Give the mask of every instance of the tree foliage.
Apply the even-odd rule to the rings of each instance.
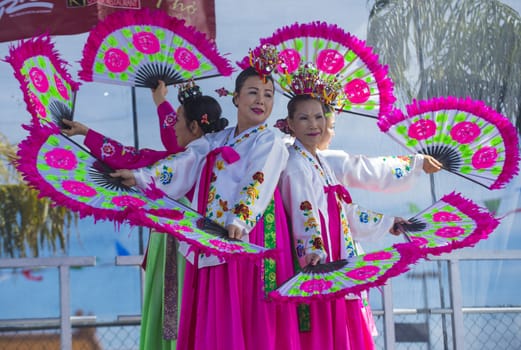
[[[17,172],[14,166],[16,159],[16,147],[10,144],[5,136],[0,133],[0,257],[16,257],[39,256],[41,249],[48,249],[52,252],[64,251],[66,239],[69,234],[71,224],[76,221],[76,216],[66,209],[62,207],[53,206],[49,199],[38,198],[38,192],[28,187]]]
[[[508,6],[496,0],[438,0],[434,1],[414,0],[376,0],[371,10],[367,40],[379,55],[382,62],[389,66],[389,73],[395,84],[395,92],[400,108],[416,99],[427,99],[440,96],[470,97],[484,102],[510,119],[521,132],[521,20],[519,14]]]

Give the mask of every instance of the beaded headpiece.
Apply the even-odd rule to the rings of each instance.
[[[281,60],[277,49],[273,45],[269,44],[264,44],[253,50],[249,49],[249,62],[250,66],[256,70],[263,80],[265,80],[267,76],[273,73],[278,67],[283,69],[285,65]]]
[[[294,73],[286,74],[286,78],[287,84],[281,84],[282,88],[291,95],[309,95],[320,100],[326,105],[341,104],[341,102],[337,100],[342,92],[342,84],[337,80],[335,76],[321,77],[318,69],[312,63],[306,63],[298,68]]]
[[[185,104],[186,102],[195,98],[203,96],[199,86],[195,84],[196,83],[192,80],[191,80],[187,82],[179,85],[178,99],[181,104]]]

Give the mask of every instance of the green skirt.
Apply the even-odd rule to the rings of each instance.
[[[176,339],[165,339],[164,324],[166,320],[176,314],[178,320],[171,320],[177,325],[180,311],[182,288],[186,262],[185,258],[177,252],[177,241],[167,234],[151,231],[147,251],[145,278],[144,295],[142,311],[140,341],[140,349],[145,350],[172,350],[176,348]],[[166,258],[175,259],[177,263],[177,280],[173,281],[167,279],[171,277],[175,278],[175,274],[172,268],[167,269],[164,267],[172,265],[172,261],[168,262]],[[177,287],[177,300],[171,300],[174,294],[172,289]],[[177,313],[172,313],[172,306],[177,308]],[[165,299],[167,307],[165,312]],[[171,328],[172,322],[169,322]],[[167,288],[165,292],[165,284]]]

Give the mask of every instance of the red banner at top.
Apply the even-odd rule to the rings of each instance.
[[[0,42],[16,40],[33,37],[45,33],[52,35],[67,35],[87,32],[100,20],[104,19],[108,14],[121,10],[125,10],[145,8],[158,8],[164,10],[168,15],[185,20],[187,25],[193,26],[211,38],[215,39],[215,15],[214,0],[62,0],[54,1],[0,0]]]

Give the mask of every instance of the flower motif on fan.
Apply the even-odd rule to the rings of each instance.
[[[366,265],[368,266],[364,266],[350,270],[345,273],[346,276],[352,279],[362,281],[366,280],[378,274],[380,270],[381,269],[377,266],[371,265]]]
[[[48,91],[49,87],[49,82],[43,70],[37,67],[34,67],[30,69],[29,74],[31,81],[33,85],[40,93],[44,93]]]
[[[125,71],[130,65],[130,60],[127,53],[126,53],[120,49],[116,48],[112,48],[107,50],[104,57],[104,62],[109,71],[116,73],[120,73]]]
[[[70,193],[78,196],[87,197],[92,197],[96,195],[98,193],[95,189],[88,185],[82,182],[74,180],[66,180],[62,182],[62,186],[64,190]]]
[[[71,170],[75,169],[78,163],[76,157],[72,151],[61,148],[55,148],[45,154],[45,160],[47,164],[51,167],[64,170]]]
[[[112,203],[120,207],[126,207],[130,206],[135,207],[142,207],[146,205],[146,202],[142,199],[127,195],[122,195],[120,196],[116,196],[112,198]]]
[[[222,241],[215,239],[210,239],[208,242],[215,247],[222,251],[229,252],[237,252],[244,251],[244,249],[241,245],[233,243],[230,243]]]
[[[435,222],[449,222],[460,221],[462,220],[460,216],[456,214],[445,211],[439,211],[441,212],[434,213],[432,219]]]
[[[326,49],[320,51],[317,56],[316,60],[316,64],[318,69],[329,74],[336,74],[345,66],[344,60],[344,56],[336,50],[332,49]]]
[[[369,253],[364,255],[363,258],[364,261],[369,261],[386,260],[390,259],[394,256],[393,255],[391,252],[385,251],[378,251],[380,252]]]
[[[427,119],[420,119],[412,124],[408,130],[409,137],[420,140],[428,139],[436,133],[436,124],[434,121]]]
[[[185,48],[184,47],[180,47],[175,50],[174,54],[174,58],[176,62],[180,65],[182,69],[190,71],[194,71],[200,67],[200,63],[198,59],[195,54],[194,54]]]
[[[300,65],[301,61],[301,57],[297,50],[289,48],[281,51],[279,54],[280,63],[277,66],[278,71],[281,72],[292,73],[297,70]]]
[[[411,236],[410,238],[413,244],[414,244],[421,247],[427,245],[429,242],[426,238],[417,236]]]
[[[65,100],[69,100],[69,93],[68,89],[64,84],[61,78],[56,74],[54,74],[54,80],[56,88],[59,93]]]
[[[472,165],[477,169],[484,169],[492,167],[495,163],[497,158],[498,158],[498,154],[497,149],[493,147],[485,146],[477,151],[472,157]]]
[[[136,49],[141,52],[145,54],[154,54],[158,53],[161,49],[159,40],[153,33],[147,32],[139,32],[132,35],[132,41]]]
[[[300,286],[300,289],[305,292],[310,294],[314,294],[322,292],[328,290],[333,286],[333,282],[322,279],[312,279],[302,283]]]
[[[371,92],[368,83],[361,79],[356,78],[347,83],[344,87],[344,92],[348,100],[353,103],[357,104],[361,104],[366,102],[370,98]]]
[[[182,232],[186,232],[190,233],[193,232],[193,228],[186,226],[173,223],[168,223],[168,226],[172,228],[173,230]]]
[[[37,114],[41,117],[45,119],[47,118],[47,112],[45,107],[41,102],[36,96],[36,95],[31,92],[29,92],[30,100]]]
[[[437,230],[434,234],[434,235],[445,238],[454,238],[460,236],[465,233],[465,229],[461,227],[453,226],[449,226],[447,227],[443,227]]]
[[[481,131],[480,127],[474,122],[463,121],[456,124],[451,128],[450,134],[453,139],[461,144],[470,144],[480,135]]]

